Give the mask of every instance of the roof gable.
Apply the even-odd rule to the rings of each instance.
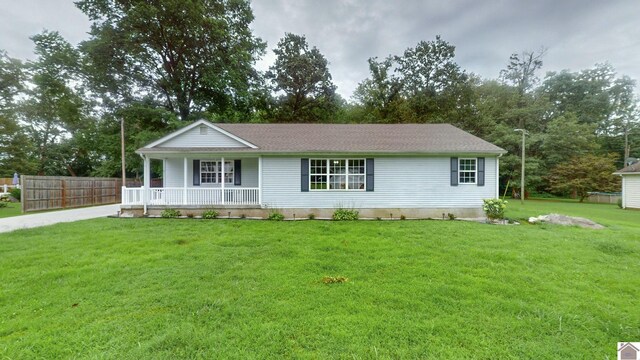
[[[166,148],[181,147],[204,148],[257,148],[257,146],[222,129],[205,120],[199,120],[160,139],[144,147],[147,148]]]

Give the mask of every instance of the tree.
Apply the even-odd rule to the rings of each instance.
[[[510,56],[509,63],[506,69],[500,70],[500,77],[502,81],[515,87],[519,95],[521,96],[532,90],[539,80],[536,73],[543,65],[542,59],[546,53],[546,49],[542,48],[536,52],[530,51],[524,51],[520,54],[514,53]]]
[[[614,191],[619,191],[620,187],[620,182],[619,178],[611,174],[617,170],[615,163],[616,159],[616,154],[610,154],[603,156],[589,154],[581,156],[575,157],[568,161],[560,164],[551,170],[549,177],[550,189],[556,193],[567,194],[574,192],[579,198],[581,203],[588,196],[588,192],[597,191],[609,192]]]
[[[19,96],[24,90],[24,85],[26,80],[26,76],[23,63],[18,60],[9,57],[4,51],[0,51],[0,176],[11,177],[16,172],[28,174],[33,173],[34,169],[34,165],[29,157],[33,150],[31,140],[25,135],[25,129],[20,125],[16,119],[16,112],[17,100]]]
[[[267,78],[271,80],[274,91],[283,93],[278,102],[280,108],[277,121],[312,122],[329,120],[335,111],[336,105],[335,88],[328,67],[328,62],[316,47],[310,48],[304,36],[287,33],[273,50],[276,56],[276,60],[267,73]]]
[[[252,66],[263,53],[265,45],[259,38],[254,37],[249,26],[254,19],[249,2],[245,0],[168,0],[162,1],[130,0],[80,0],[76,4],[93,22],[89,40],[81,44],[87,67],[87,75],[94,91],[102,95],[105,106],[153,99],[180,116],[181,120],[187,120],[192,112],[209,112],[217,114],[243,107],[247,96],[251,93],[252,78],[258,76]]]
[[[595,134],[595,126],[588,124],[580,124],[575,115],[571,113],[567,113],[552,120],[548,125],[545,138],[543,145],[543,150],[545,162],[548,167],[552,168],[560,163],[568,161],[569,159],[583,156],[593,152],[599,148]]]
[[[29,81],[31,85],[25,93],[26,97],[19,105],[20,120],[25,124],[26,131],[35,147],[35,160],[37,164],[36,170],[37,174],[58,175],[64,174],[79,175],[88,174],[91,170],[91,161],[79,160],[89,153],[89,149],[71,146],[71,140],[93,126],[93,120],[88,118],[86,105],[79,89],[74,89],[74,84],[78,83],[79,56],[76,50],[56,32],[45,32],[31,37],[35,44],[36,61],[28,62]],[[74,169],[73,163],[79,161],[89,167]],[[86,146],[92,146],[87,141]]]
[[[403,85],[403,81],[393,74],[394,60],[391,56],[382,61],[377,61],[377,58],[369,58],[368,60],[371,77],[364,80],[358,84],[353,96],[356,101],[364,106],[366,110],[371,116],[371,122],[393,122],[398,102],[402,99],[400,95]]]

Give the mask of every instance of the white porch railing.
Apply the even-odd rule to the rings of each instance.
[[[130,188],[122,187],[122,205],[143,205],[146,197],[147,205],[165,205],[169,206],[184,205],[191,206],[224,205],[259,205],[260,198],[259,194],[260,188],[225,188],[224,190],[220,188],[186,188],[176,187],[154,188]]]

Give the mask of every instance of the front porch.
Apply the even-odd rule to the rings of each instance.
[[[144,165],[143,187],[123,187],[121,203],[123,207],[130,208],[142,207],[147,214],[147,207],[188,207],[192,208],[225,207],[262,208],[262,200],[261,192],[262,182],[262,158],[237,155],[222,156],[203,153],[185,155],[166,153],[162,154],[143,155]],[[162,161],[162,187],[151,187],[151,160]]]
[[[176,187],[148,188],[143,187],[135,188],[122,187],[122,205],[133,206],[137,205],[142,206],[146,205],[153,206],[182,206],[197,207],[220,206],[244,206],[253,205],[260,208],[260,188],[210,188]]]

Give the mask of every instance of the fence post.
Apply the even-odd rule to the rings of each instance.
[[[24,215],[25,211],[26,204],[25,197],[26,199],[25,193],[27,189],[27,188],[24,175],[20,175],[21,179],[20,183],[22,185],[20,198],[21,206],[21,211]]]
[[[66,181],[63,179],[61,179],[61,206],[64,210],[66,207]]]

